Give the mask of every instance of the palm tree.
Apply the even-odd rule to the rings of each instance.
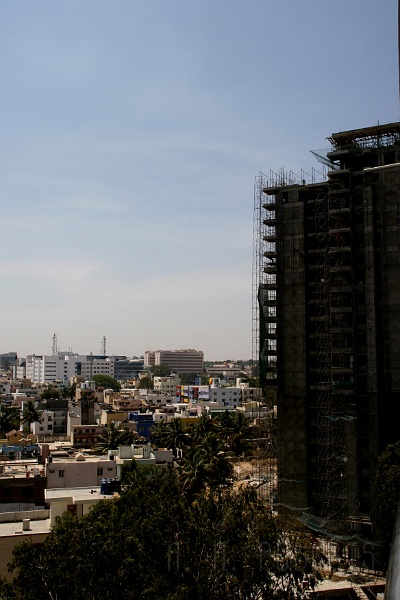
[[[234,452],[236,456],[242,455],[246,445],[246,440],[249,434],[249,423],[247,417],[241,412],[236,412],[232,413],[225,411],[219,418],[221,431],[221,435],[225,440],[230,452]]]
[[[202,438],[197,445],[192,445],[184,456],[181,466],[180,475],[182,482],[184,494],[190,498],[200,493],[207,488],[213,491],[221,487],[231,485],[233,474],[233,467],[226,457],[222,444],[218,436],[215,432],[207,432]]]
[[[203,458],[206,475],[206,479],[209,486],[212,489],[222,486],[230,485],[233,477],[233,466],[226,457],[222,444],[217,434],[213,432],[210,432],[205,435],[199,449]]]
[[[196,423],[192,427],[190,434],[191,434],[191,439],[193,443],[197,443],[201,441],[205,434],[209,432],[216,431],[216,427],[214,421],[207,415],[201,415],[196,421]]]
[[[10,408],[0,404],[0,432],[2,439],[10,431],[14,429],[18,429],[20,420],[19,417],[19,410],[14,408]]]
[[[119,430],[114,421],[111,421],[110,426],[105,428],[102,436],[99,437],[98,441],[92,449],[99,454],[106,454],[108,450],[116,450],[120,446],[124,446],[131,445],[134,440],[134,433],[128,429]]]
[[[30,432],[32,422],[41,422],[41,416],[35,405],[35,404],[32,400],[28,400],[25,404],[25,401],[21,419],[21,424],[28,424],[28,428]]]
[[[168,425],[165,420],[161,420],[153,427],[152,432],[152,436],[155,443],[159,447],[166,447],[168,439]]]
[[[180,476],[182,483],[182,487],[184,495],[191,498],[200,493],[206,488],[207,482],[207,476],[205,466],[204,456],[200,448],[196,446],[192,446],[184,456],[180,469]]]
[[[174,418],[168,423],[167,427],[168,429],[166,433],[165,440],[166,447],[172,449],[176,459],[178,456],[178,451],[182,458],[183,449],[187,447],[190,443],[190,439],[188,433],[183,429],[182,424],[182,420],[179,418]]]

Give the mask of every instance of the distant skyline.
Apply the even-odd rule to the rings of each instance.
[[[309,150],[328,148],[327,136],[334,132],[399,120],[397,14],[397,0],[306,0],[114,0],[14,1],[0,3],[0,207],[1,211],[0,260],[1,302],[0,352],[51,354],[53,333],[57,333],[59,349],[98,354],[103,334],[107,336],[107,354],[141,355],[145,350],[192,348],[204,351],[205,360],[250,359],[252,348],[252,274],[253,182],[258,172],[319,168]]]

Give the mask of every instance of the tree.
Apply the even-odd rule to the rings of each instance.
[[[171,369],[169,365],[165,364],[160,364],[162,365],[155,365],[151,367],[150,368],[151,374],[152,372],[153,377],[156,376],[166,377],[170,376],[171,372]]]
[[[24,405],[21,421],[22,424],[28,424],[28,428],[30,432],[32,423],[37,422],[41,423],[41,414],[37,409],[34,402],[32,400],[28,400]]]
[[[299,571],[311,571],[311,540],[298,525],[289,525],[274,517],[252,489],[224,490],[214,494],[207,490],[192,502],[185,498],[176,471],[152,467],[134,468],[128,469],[119,497],[99,502],[82,519],[65,512],[41,547],[25,541],[15,549],[11,567],[15,576],[13,583],[2,587],[3,597],[12,600],[98,600],[231,600],[263,600],[300,599],[306,596],[295,576]]]
[[[70,385],[66,386],[62,389],[62,393],[61,393],[63,398],[67,398],[72,401],[75,400],[75,397],[77,385],[75,381]]]
[[[188,432],[183,429],[181,418],[174,418],[167,424],[166,433],[164,438],[166,447],[173,450],[173,455],[177,458],[179,453],[182,457],[183,450],[189,445],[190,441]]]
[[[96,453],[101,454],[106,454],[108,450],[116,450],[120,446],[124,446],[131,445],[134,440],[134,435],[132,431],[128,429],[119,429],[116,425],[114,421],[111,421],[110,426],[104,428],[103,435],[99,437],[98,441],[93,448]]]
[[[153,389],[153,381],[151,377],[147,376],[144,376],[140,378],[139,386],[139,389]]]
[[[221,434],[227,445],[230,452],[234,452],[235,456],[241,456],[248,445],[246,441],[249,435],[249,422],[246,416],[241,412],[236,412],[226,411],[219,417],[219,421],[221,429]]]
[[[226,457],[223,447],[218,435],[213,431],[206,431],[196,442],[191,444],[187,452],[183,454],[183,459],[180,470],[180,474],[183,490],[188,498],[192,498],[207,489],[214,491],[220,488],[232,485],[233,477],[233,466]]]
[[[14,429],[19,429],[20,421],[20,415],[19,410],[1,405],[0,406],[0,434],[3,439],[6,434]]]
[[[41,393],[40,396],[42,400],[52,399],[57,398],[55,399],[60,398],[61,394],[59,390],[51,386],[47,386]]]
[[[111,389],[114,391],[118,391],[121,389],[121,385],[117,380],[110,376],[105,374],[100,374],[91,376],[91,380],[94,381],[96,385],[96,390],[98,387],[102,387],[106,389]]]
[[[179,377],[181,381],[181,384],[186,385],[194,385],[195,383],[196,378],[201,377],[201,372],[200,374],[196,373],[179,373]]]
[[[165,447],[168,439],[168,425],[166,421],[162,420],[155,424],[152,430],[152,438],[155,444],[159,447]]]

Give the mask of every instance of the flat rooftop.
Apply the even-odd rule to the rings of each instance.
[[[31,520],[29,526],[29,530],[23,530],[23,522],[22,520],[11,522],[6,522],[0,523],[0,537],[8,537],[16,535],[25,535],[46,534],[50,532],[50,517],[45,519],[35,520]]]
[[[107,499],[111,499],[115,496],[113,494],[105,495],[100,493],[100,486],[95,486],[91,487],[60,488],[45,489],[45,500],[50,502],[64,499],[65,498],[72,498],[74,503],[78,503],[96,500]]]

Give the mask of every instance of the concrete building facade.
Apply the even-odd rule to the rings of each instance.
[[[329,139],[332,148],[324,162],[328,167],[327,177],[306,179],[281,172],[262,179],[259,198],[258,252],[258,286],[260,371],[263,386],[276,395],[278,411],[278,499],[296,508],[311,507],[314,514],[324,518],[324,527],[339,532],[351,516],[368,518],[371,510],[371,484],[379,455],[388,444],[398,439],[400,428],[400,235],[400,122],[333,134]]]
[[[184,349],[182,350],[168,350],[146,351],[144,355],[144,366],[149,367],[159,365],[168,365],[173,373],[189,373],[202,374],[204,370],[204,352],[192,349]]]

